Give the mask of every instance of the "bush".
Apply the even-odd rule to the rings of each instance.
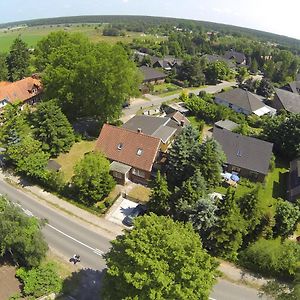
[[[253,271],[258,272],[264,275],[269,276],[273,276],[284,279],[292,279],[296,272],[297,266],[299,266],[300,256],[300,245],[292,241],[287,240],[283,242],[279,239],[274,240],[270,240],[260,239],[240,253],[239,257],[239,261],[241,265]]]
[[[18,269],[16,273],[16,277],[20,278],[24,285],[23,288],[23,295],[33,297],[35,298],[47,295],[53,292],[57,293],[61,291],[62,285],[62,280],[57,273],[56,269],[56,265],[53,263],[46,263],[48,264],[43,264],[37,267],[30,270],[27,270],[23,268]]]

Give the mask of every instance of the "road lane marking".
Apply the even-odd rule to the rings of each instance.
[[[53,226],[49,224],[46,224],[46,226],[48,226],[54,230],[65,236],[74,241],[91,250],[96,254],[99,255],[103,255],[104,252],[100,251],[102,250],[96,249],[82,242],[67,234]]]
[[[101,256],[105,253],[104,252],[96,248],[96,250],[95,248],[93,252],[98,255]]]

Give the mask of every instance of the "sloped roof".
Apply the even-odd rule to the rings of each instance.
[[[290,199],[294,200],[295,198],[300,197],[300,158],[298,158],[290,162],[289,182],[289,195]]]
[[[246,57],[244,53],[239,52],[231,50],[230,51],[226,51],[224,55],[225,58],[228,59],[233,59],[239,64],[243,63],[246,59]]]
[[[157,131],[159,127],[166,125],[170,118],[166,117],[161,117],[142,115],[136,115],[122,125],[122,127],[133,131],[138,131],[136,130],[141,129],[142,133],[146,134],[151,135],[156,131]]]
[[[42,89],[41,81],[37,79],[30,77],[28,77],[21,80],[7,84],[8,83],[2,84],[0,86],[0,101],[6,99],[8,102],[13,103],[17,101],[19,101],[23,102],[41,93],[41,87]],[[34,87],[36,87],[35,91]]]
[[[294,93],[300,94],[300,81],[295,81],[288,83],[289,86],[291,91]]]
[[[115,161],[146,171],[150,172],[160,147],[160,139],[145,134],[132,131],[127,129],[105,124],[103,125],[94,150],[103,152],[108,159]]]
[[[214,54],[210,55],[211,54],[204,54],[206,55],[201,56],[205,59],[210,63],[218,61],[222,61],[226,63],[227,63],[228,67],[233,68],[235,67],[235,64],[232,62],[233,61],[222,56]]]
[[[238,127],[239,125],[236,123],[230,120],[221,120],[217,122],[216,121],[215,126],[216,126],[222,129],[226,129],[232,131]]]
[[[189,125],[190,123],[190,122],[183,114],[178,111],[171,113],[167,115],[169,117],[178,123],[178,125],[183,125],[181,124],[183,121],[184,125]]]
[[[163,143],[167,143],[170,138],[174,135],[177,129],[172,127],[166,126],[161,126],[151,135],[158,138],[160,138]]]
[[[156,69],[145,66],[141,66],[139,69],[142,73],[144,77],[144,81],[150,81],[163,79],[167,77],[167,75],[162,72],[156,70]]]
[[[290,92],[282,89],[275,88],[275,92],[279,100],[286,111],[294,113],[300,113],[300,95],[295,93]]]
[[[232,165],[263,174],[267,174],[272,153],[273,144],[262,140],[250,137],[235,133],[225,129],[221,129],[215,126],[213,132],[213,136],[220,144],[227,158],[227,163]]]
[[[235,89],[217,94],[216,97],[217,98],[225,100],[227,102],[235,105],[253,113],[253,112],[262,108],[265,106],[263,102],[259,99],[259,97],[252,93],[248,91],[239,88],[235,88]]]

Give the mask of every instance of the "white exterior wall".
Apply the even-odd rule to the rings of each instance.
[[[240,107],[236,105],[230,103],[223,99],[217,98],[216,96],[215,100],[215,104],[216,102],[217,104],[225,106],[230,108],[238,113],[242,113],[246,115],[250,115],[251,113],[251,112]]]

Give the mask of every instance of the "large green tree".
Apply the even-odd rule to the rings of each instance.
[[[0,53],[0,81],[7,81],[8,79],[8,69],[6,61],[7,58],[5,54],[4,53]]]
[[[32,113],[31,119],[31,123],[34,127],[34,134],[37,139],[42,143],[42,149],[47,152],[49,152],[51,156],[57,156],[61,152],[67,152],[71,147],[74,144],[75,138],[74,132],[71,125],[66,117],[62,112],[59,106],[52,100],[52,101],[43,102],[38,105],[36,111]]]
[[[219,80],[224,80],[228,74],[229,74],[230,70],[226,62],[220,61],[216,61],[209,64],[208,65],[205,71],[206,78],[209,83],[212,84],[217,84]]]
[[[196,152],[197,153],[194,157],[194,164],[198,167],[201,172],[207,183],[208,187],[215,187],[219,185],[221,181],[222,165],[226,162],[226,157],[219,143],[215,140],[211,138],[206,140],[205,142],[200,145]]]
[[[195,152],[195,149],[199,147],[199,133],[196,129],[191,126],[187,126],[182,130],[181,134],[177,137],[169,151],[168,158],[167,171],[167,175],[168,181],[171,185],[175,186],[180,186],[182,183],[184,181],[193,175],[195,168],[192,163]]]
[[[260,83],[257,89],[257,94],[267,98],[267,99],[271,97],[274,92],[274,88],[270,80],[263,78],[260,82]]]
[[[115,184],[115,182],[112,177],[109,173],[109,162],[102,154],[97,152],[96,152],[86,154],[82,160],[76,165],[74,171],[74,175],[72,178],[72,184],[77,196],[79,197],[79,200],[88,205],[91,205],[102,199],[111,191]]]
[[[277,203],[276,207],[275,220],[276,223],[273,232],[274,230],[274,236],[276,237],[280,236],[281,237],[286,238],[294,233],[300,220],[300,212],[299,208],[291,203],[287,202],[288,201],[279,200]]]
[[[215,225],[212,229],[208,238],[209,240],[208,249],[214,254],[228,259],[235,260],[237,259],[238,250],[239,250],[242,244],[244,233],[245,235],[245,222],[240,213],[240,211],[235,199],[234,192],[232,189],[229,189],[223,199],[218,201],[217,204],[218,207],[217,214],[218,219]]]
[[[190,212],[194,207],[198,201],[207,195],[207,187],[206,182],[200,171],[196,170],[192,176],[184,182],[180,188],[175,188],[175,193],[172,197],[171,205],[174,216],[178,219],[183,221],[187,221]]]
[[[176,299],[187,299],[191,300],[208,299],[211,288],[215,282],[216,275],[216,263],[214,259],[210,257],[202,247],[199,237],[193,230],[191,224],[184,224],[172,221],[169,217],[159,217],[151,213],[150,215],[137,218],[133,230],[125,232],[125,234],[117,237],[112,243],[112,248],[105,256],[108,269],[104,279],[103,288],[103,299],[139,299],[143,300]]]
[[[263,209],[263,201],[264,199],[259,195],[260,190],[259,186],[252,191],[244,195],[238,199],[238,203],[240,210],[241,214],[246,222],[247,230],[247,234],[244,239],[245,244],[251,242],[257,239],[262,232],[263,228],[261,224],[264,212]]]
[[[45,94],[48,99],[57,99],[59,104],[69,119],[74,119],[78,117],[97,117],[103,122],[116,119],[120,116],[123,103],[132,96],[137,95],[141,77],[134,63],[129,58],[123,47],[119,45],[110,45],[102,43],[96,44],[90,42],[87,38],[77,35],[57,33],[53,33],[38,44],[37,49],[38,56],[36,61],[41,61],[45,67],[43,75],[43,82],[45,90]],[[49,45],[53,45],[52,49],[43,54],[43,50]]]
[[[10,81],[16,81],[21,79],[26,76],[28,76],[29,70],[29,65],[30,55],[29,53],[27,44],[19,37],[17,37],[11,46],[10,51],[7,57],[7,61],[9,76]]]
[[[44,179],[46,175],[45,168],[48,162],[49,158],[49,154],[44,152],[41,147],[41,143],[29,135],[23,138],[19,141],[15,143],[10,145],[7,149],[6,153],[8,158],[15,166],[17,171],[36,179]]]
[[[152,186],[151,191],[150,198],[148,204],[148,209],[153,212],[159,215],[163,215],[168,213],[170,209],[170,200],[171,192],[169,191],[167,182],[165,176],[161,175],[162,174],[158,171],[157,175],[154,181],[153,182],[153,188]]]
[[[34,267],[39,265],[41,261],[45,256],[48,248],[41,232],[41,227],[39,221],[35,218],[25,216],[21,209],[12,204],[12,203],[3,197],[0,197],[0,256],[2,257],[6,254],[10,254],[13,260],[17,262],[20,266],[29,267]]]
[[[271,118],[264,124],[263,129],[263,136],[269,141],[274,143],[274,150],[278,152],[283,158],[292,160],[300,156],[300,114],[291,114],[287,116],[282,115]]]

